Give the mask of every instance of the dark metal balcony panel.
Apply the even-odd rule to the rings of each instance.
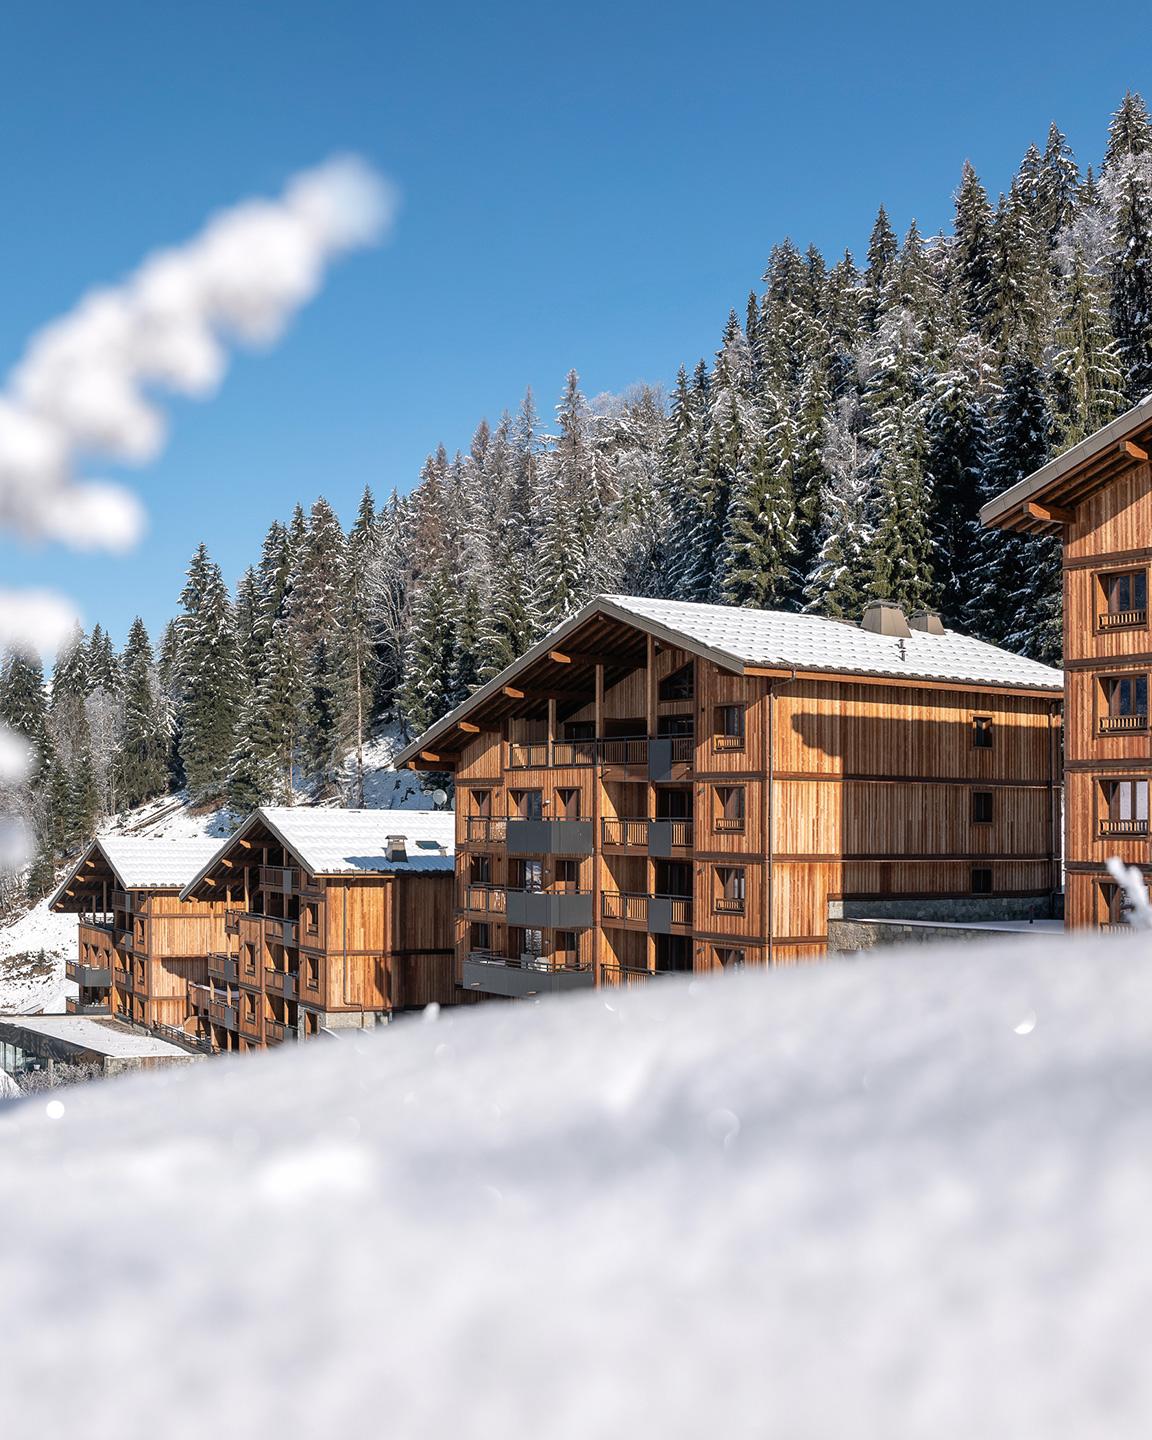
[[[96,967],[79,962],[68,961],[66,965],[66,977],[83,987],[94,989],[108,989],[111,984],[111,969],[107,967]]]
[[[507,894],[506,918],[509,925],[535,929],[577,929],[590,927],[593,922],[592,896],[588,893],[560,894],[509,890]]]
[[[652,738],[649,743],[649,779],[654,782],[671,779],[673,766],[673,739],[668,737]]]
[[[648,899],[648,932],[654,934],[680,933],[679,927],[692,924],[692,900],[687,898],[653,896]]]
[[[651,857],[670,857],[673,852],[673,829],[672,822],[668,820],[654,820],[649,823],[648,832],[648,852]]]
[[[463,988],[510,998],[522,998],[537,995],[558,994],[594,987],[594,973],[590,968],[585,970],[547,969],[538,970],[488,963],[468,958],[463,962]]]
[[[538,855],[549,854],[572,855],[590,855],[593,851],[593,827],[591,820],[518,820],[508,819],[507,824],[507,852],[511,855]]]

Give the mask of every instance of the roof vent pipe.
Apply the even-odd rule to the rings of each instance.
[[[388,835],[386,839],[386,859],[391,862],[403,862],[407,861],[406,837],[402,835]]]
[[[934,635],[944,635],[945,631],[940,614],[936,610],[922,609],[913,612],[909,617],[909,624],[913,630],[920,631]]]
[[[895,637],[907,637],[911,634],[908,622],[901,608],[894,602],[887,600],[872,600],[865,606],[861,622],[861,626],[864,630],[883,635]]]

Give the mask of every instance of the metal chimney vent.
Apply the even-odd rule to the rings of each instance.
[[[875,600],[868,603],[863,613],[861,627],[867,631],[883,635],[898,637],[907,637],[911,634],[908,622],[901,608],[894,602],[886,600]]]
[[[909,618],[909,623],[912,629],[935,635],[944,635],[945,631],[939,611],[926,609],[920,609],[912,613]]]
[[[386,859],[392,862],[403,862],[407,860],[406,837],[402,835],[391,835],[386,837]]]

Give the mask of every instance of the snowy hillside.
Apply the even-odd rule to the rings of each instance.
[[[77,994],[76,987],[64,979],[64,961],[76,953],[76,916],[52,914],[44,900],[9,924],[0,924],[0,1011],[63,1010],[65,996]],[[167,796],[105,821],[100,827],[101,834],[126,834],[168,839],[208,836],[225,838],[234,828],[238,818],[226,810],[195,813],[179,797]],[[421,789],[421,777],[411,772],[391,769],[391,759],[400,745],[395,735],[385,735],[365,748],[365,804],[370,808],[432,809],[432,798]]]
[[[36,1096],[1,1111],[0,1333],[6,1336],[5,1424],[15,1433],[177,1440],[202,1434],[207,1416],[229,1416],[226,1429],[299,1436],[585,1440],[622,1435],[680,1437],[1072,1440],[1144,1436],[1152,1423],[1152,1377],[1144,1347],[1152,1270],[1152,962],[1141,942],[1096,939],[1083,955],[1068,942],[912,953],[545,1002],[415,1018],[373,1035],[57,1092],[62,1118]],[[132,1215],[130,1230],[96,1244],[84,1213]],[[59,1382],[79,1355],[100,1384]]]

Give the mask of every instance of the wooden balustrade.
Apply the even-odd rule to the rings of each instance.
[[[743,914],[745,910],[745,898],[715,897],[713,906],[715,913],[722,913]]]
[[[606,920],[621,920],[645,923],[647,919],[648,896],[644,894],[619,892],[605,889],[602,893],[602,917]]]
[[[464,885],[462,908],[477,912],[503,914],[506,910],[506,893],[504,889],[490,884],[473,883]]]
[[[506,839],[507,819],[500,817],[470,816],[465,818],[465,839],[470,842],[491,843],[503,843]]]
[[[603,818],[602,823],[602,844],[607,845],[620,846],[636,849],[647,849],[649,820],[642,818]]]
[[[1146,836],[1149,832],[1149,820],[1145,819],[1101,819],[1099,823],[1099,832],[1101,836],[1132,836],[1139,837]]]
[[[1139,714],[1137,715],[1110,715],[1100,717],[1099,726],[1100,734],[1112,734],[1146,730],[1148,726],[1148,715]]]
[[[1099,628],[1103,630],[1115,628],[1126,628],[1145,625],[1147,621],[1147,608],[1126,610],[1108,611],[1100,613],[1098,619]]]

